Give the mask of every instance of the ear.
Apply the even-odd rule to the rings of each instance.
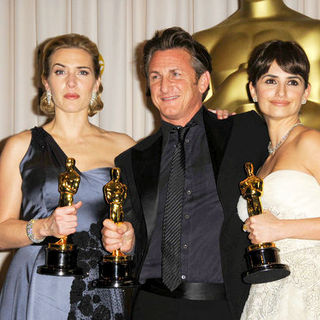
[[[311,85],[309,82],[308,85],[304,92],[303,98],[304,96],[305,100],[308,100],[308,98],[310,94],[311,89]]]
[[[101,82],[101,78],[99,77],[96,81],[94,87],[93,88],[93,92],[94,90],[97,94],[98,93],[100,84]]]
[[[51,91],[50,88],[49,84],[47,80],[48,79],[46,79],[42,77],[42,83],[45,88],[46,91]]]
[[[255,98],[257,101],[257,95],[256,90],[252,83],[253,82],[249,82],[249,89],[251,97],[254,101]]]
[[[198,87],[200,92],[203,93],[206,91],[210,83],[210,73],[207,71],[205,71],[200,77],[198,81]]]

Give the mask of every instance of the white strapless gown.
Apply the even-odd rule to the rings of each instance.
[[[251,285],[250,293],[240,320],[320,320],[320,241],[314,240],[285,239],[275,242],[280,251],[281,262],[289,266],[291,273],[288,277],[280,280],[262,284]],[[320,217],[320,186],[314,177],[299,171],[291,170],[280,170],[272,173],[264,179],[263,194],[261,200],[263,208],[269,210],[280,219],[296,219]],[[246,200],[240,198],[238,204],[238,213],[243,222],[248,217]]]

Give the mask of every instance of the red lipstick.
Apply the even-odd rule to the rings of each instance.
[[[289,101],[285,100],[272,100],[271,103],[278,106],[285,106],[289,104]]]
[[[74,100],[79,98],[80,96],[78,94],[74,93],[68,93],[64,95],[64,98],[71,100]]]

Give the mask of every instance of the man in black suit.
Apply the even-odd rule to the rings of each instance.
[[[144,49],[144,69],[153,102],[160,112],[162,124],[159,130],[116,158],[116,165],[122,169],[121,179],[128,187],[127,209],[125,216],[128,221],[119,227],[106,219],[102,232],[104,246],[109,251],[119,248],[125,252],[134,251],[136,264],[136,274],[142,284],[134,307],[133,320],[180,319],[239,319],[250,287],[242,281],[241,275],[245,270],[244,252],[249,243],[237,213],[236,205],[240,195],[239,182],[245,178],[244,163],[250,160],[257,169],[266,158],[268,137],[265,124],[254,111],[230,117],[224,120],[218,120],[215,114],[209,112],[201,105],[209,86],[210,73],[212,69],[210,56],[204,47],[193,39],[191,35],[180,28],[174,27],[156,33],[152,39],[146,42]]]

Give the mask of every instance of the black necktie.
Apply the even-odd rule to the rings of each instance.
[[[163,221],[162,232],[162,282],[172,291],[180,285],[181,281],[181,256],[180,252],[181,248],[181,225],[183,201],[183,197],[185,176],[184,138],[189,127],[178,128],[178,141],[172,157],[168,185]]]

